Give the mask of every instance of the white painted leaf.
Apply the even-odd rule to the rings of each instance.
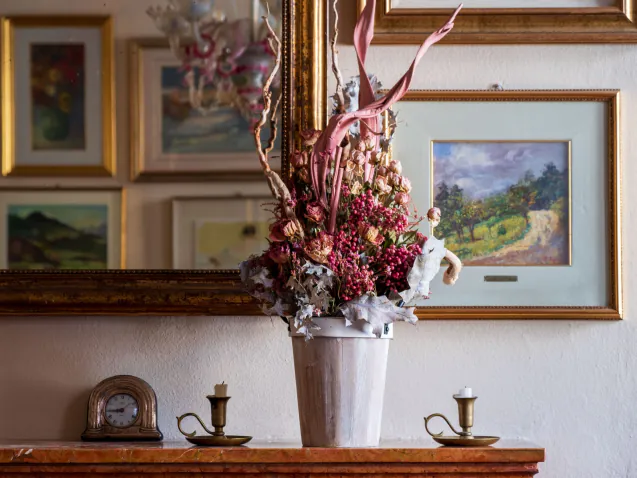
[[[414,308],[398,307],[385,296],[378,296],[367,294],[346,303],[341,308],[346,320],[352,323],[363,320],[371,324],[373,333],[379,338],[382,334],[385,325],[398,321],[406,321],[410,323],[417,323],[417,318],[414,314]]]

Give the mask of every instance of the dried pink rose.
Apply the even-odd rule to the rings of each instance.
[[[274,242],[281,242],[286,240],[286,237],[283,231],[283,224],[280,220],[270,225],[269,239]]]
[[[360,166],[364,165],[366,161],[366,157],[364,153],[360,151],[354,151],[352,155],[351,161],[355,163],[356,165]]]
[[[319,236],[307,242],[304,247],[305,253],[312,259],[317,262],[322,264],[328,262],[328,256],[332,251],[334,244],[333,237],[323,231]]]
[[[386,176],[388,172],[386,167],[384,166],[380,166],[376,169],[377,175],[382,176]]]
[[[407,193],[411,192],[412,187],[409,179],[403,176],[398,176],[398,177],[394,182],[395,187],[399,190]]]
[[[360,151],[361,152],[365,152],[366,150],[366,146],[364,141],[361,137],[356,145],[356,150]]]
[[[307,205],[305,217],[314,222],[318,224],[324,222],[325,218],[325,209],[318,203],[312,203]]]
[[[387,194],[391,193],[392,189],[392,188],[388,183],[387,179],[385,177],[381,176],[377,176],[377,177],[374,184],[375,189],[381,193],[382,194]]]
[[[402,165],[400,161],[392,160],[389,165],[389,170],[394,173],[400,175],[402,172]]]
[[[364,141],[366,149],[366,150],[370,151],[375,149],[376,147],[376,139],[373,135],[369,135],[364,138]]]
[[[387,175],[387,180],[389,184],[393,186],[397,186],[399,181],[400,181],[400,175],[396,174],[392,172],[389,172]]]
[[[384,238],[376,227],[365,223],[361,223],[358,228],[359,235],[365,240],[372,244],[377,245],[383,242]]]
[[[309,129],[301,132],[300,131],[300,135],[302,139],[302,144],[305,146],[313,146],[317,142],[319,138],[323,131],[313,129]]]
[[[271,260],[278,264],[284,264],[288,262],[290,258],[290,249],[287,243],[278,243],[272,245],[268,252],[268,255]]]
[[[437,221],[439,222],[441,218],[441,211],[438,207],[433,207],[429,209],[427,213],[427,217],[429,221]]]
[[[357,196],[361,193],[363,188],[362,184],[358,181],[355,181],[351,186],[350,190],[350,194]]]
[[[409,203],[410,199],[410,197],[408,193],[404,192],[398,192],[394,197],[394,202],[399,205],[403,206]]]
[[[291,156],[291,162],[292,166],[296,168],[300,168],[306,166],[308,163],[308,157],[306,152],[295,151]]]
[[[301,231],[301,227],[297,220],[289,220],[284,222],[282,226],[282,231],[285,236],[289,239],[293,239],[297,237]]]

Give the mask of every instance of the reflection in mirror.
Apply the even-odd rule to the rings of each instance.
[[[234,270],[244,258],[267,247],[267,214],[262,208],[268,191],[262,179],[252,131],[263,110],[262,86],[275,61],[268,40],[263,15],[281,37],[283,1],[237,0],[85,0],[79,4],[70,0],[5,0],[0,7],[0,15],[4,16],[2,73],[5,92],[12,93],[2,107],[3,152],[0,193],[0,269],[21,270],[181,269]],[[281,143],[279,139],[272,155],[280,169]],[[275,99],[282,91],[280,73],[273,84]],[[264,142],[270,134],[269,127],[263,127]]]

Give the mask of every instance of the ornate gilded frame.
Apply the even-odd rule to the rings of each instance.
[[[2,122],[2,176],[114,176],[116,171],[115,120],[113,26],[112,18],[107,16],[15,16],[2,18],[0,22],[1,45],[1,88],[3,101],[1,110]],[[99,28],[101,35],[101,55],[102,139],[102,165],[87,166],[55,165],[50,166],[32,165],[17,165],[15,147],[15,75],[13,58],[14,54],[14,29],[19,27],[65,28]]]
[[[535,44],[560,43],[637,43],[636,4],[628,0],[615,0],[615,5],[610,7],[560,8],[469,8],[463,9],[456,22],[455,29],[441,42],[449,44]],[[382,44],[412,44],[422,42],[426,35],[435,30],[444,23],[451,11],[443,8],[421,9],[396,9],[393,0],[377,0],[374,42]],[[359,12],[365,5],[367,0],[358,0]]]
[[[568,102],[601,102],[607,106],[607,128],[608,136],[606,161],[608,222],[608,249],[607,254],[609,267],[607,273],[609,291],[606,305],[598,307],[580,306],[558,307],[512,307],[508,306],[478,307],[467,306],[457,307],[419,307],[415,313],[422,319],[567,319],[618,320],[622,318],[623,310],[622,290],[621,205],[620,118],[620,99],[618,90],[530,90],[508,91],[409,91],[401,101],[472,102],[498,101],[543,102],[553,101]]]
[[[242,289],[237,270],[215,271],[185,270],[119,270],[97,271],[22,271],[2,270],[0,274],[0,316],[18,316],[39,315],[43,316],[132,315],[182,316],[187,315],[216,315],[229,316],[262,314],[259,307]],[[327,49],[326,34],[327,0],[283,0],[283,35],[284,61],[282,65],[283,82],[282,113],[282,155],[286,158],[295,123],[298,128],[321,127],[326,119],[326,67]]]

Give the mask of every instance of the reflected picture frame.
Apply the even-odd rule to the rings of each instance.
[[[612,0],[612,5],[553,8],[518,8],[506,5],[506,0],[501,7],[477,8],[464,8],[456,20],[453,30],[440,44],[542,44],[559,43],[566,44],[589,43],[637,43],[637,6],[632,2],[621,0]],[[398,0],[377,0],[374,37],[373,42],[380,44],[420,44],[426,36],[441,26],[457,5],[438,8],[435,0],[422,0],[422,7],[400,8]],[[358,12],[365,7],[367,0],[358,0]]]
[[[44,187],[3,188],[0,197],[0,268],[15,273],[82,273],[86,270],[99,271],[110,269],[124,269],[126,265],[126,193],[123,187],[101,187],[91,188],[65,187],[48,188]]]
[[[2,176],[114,176],[116,172],[113,29],[112,20],[109,16],[13,16],[0,19],[1,49],[1,87],[3,100],[1,109],[2,131]],[[50,69],[40,72],[43,58],[48,61]],[[30,104],[28,108],[17,108],[17,101]],[[100,114],[87,114],[96,109]],[[81,68],[71,61],[80,61]]]

